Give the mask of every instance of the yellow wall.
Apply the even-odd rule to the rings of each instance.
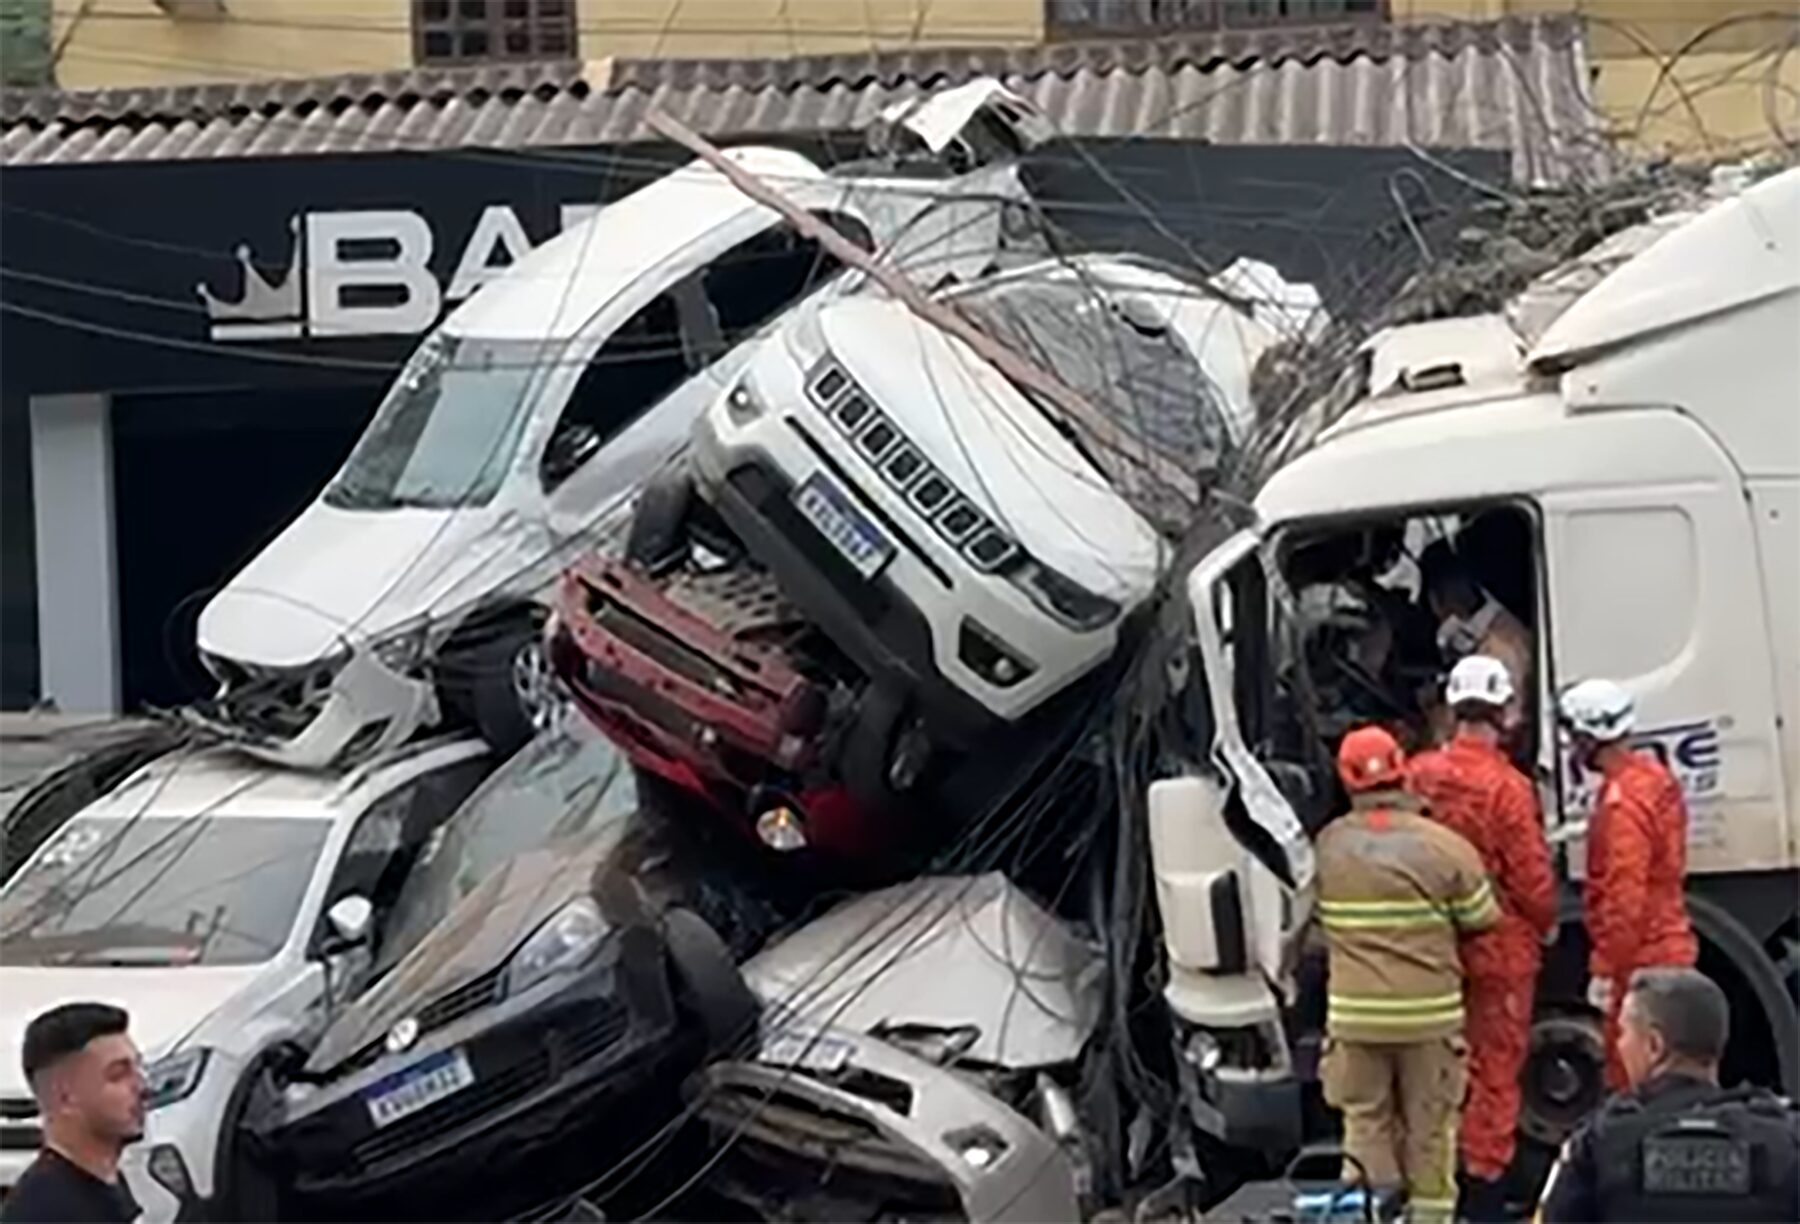
[[[399,69],[411,67],[410,0],[224,0],[222,17],[171,16],[152,0],[54,0],[53,47],[57,84],[67,88],[237,80]]]
[[[581,47],[585,58],[622,57],[776,56],[800,53],[852,53],[917,45],[1033,44],[1043,37],[1043,0],[581,0]]]
[[[1616,138],[1636,149],[1700,156],[1759,150],[1777,145],[1769,116],[1792,139],[1800,136],[1800,4],[1798,0],[1389,0],[1390,13],[1398,21],[1469,19],[1577,11],[1588,18],[1595,96]],[[221,0],[217,17],[171,16],[153,0],[54,0],[57,83],[70,88],[244,79],[403,69],[412,66],[411,0]],[[613,57],[762,56],[822,52],[845,53],[919,45],[1031,44],[1043,39],[1043,0],[577,0],[580,55],[591,62]],[[1790,20],[1749,19],[1786,8],[1797,12]],[[1678,64],[1665,73],[1662,64],[1685,47]],[[209,0],[185,0],[188,9],[205,10]]]
[[[66,88],[230,80],[408,68],[412,66],[411,0],[221,0],[222,11],[206,17],[204,0],[192,16],[172,16],[152,0],[54,0],[57,82]],[[1034,43],[1042,38],[1042,0],[577,0],[580,54],[589,61],[616,56],[775,56],[795,53],[864,51],[922,44],[963,45]]]

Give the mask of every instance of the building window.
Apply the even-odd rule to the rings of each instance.
[[[1280,25],[1317,25],[1353,21],[1386,19],[1386,0],[1045,0],[1046,27],[1051,37],[1131,36],[1178,32],[1206,32]]]
[[[577,48],[575,16],[576,0],[412,0],[415,58],[420,65],[454,65],[507,61],[575,58]]]
[[[40,87],[54,84],[51,44],[51,0],[0,0],[0,84],[9,87]]]

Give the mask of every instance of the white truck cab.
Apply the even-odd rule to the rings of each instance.
[[[1371,718],[1420,728],[1443,665],[1418,577],[1425,548],[1452,548],[1486,593],[1526,626],[1535,644],[1524,728],[1514,754],[1537,775],[1546,822],[1566,880],[1579,880],[1592,781],[1565,759],[1551,716],[1557,691],[1585,677],[1613,678],[1636,695],[1640,744],[1662,755],[1689,800],[1690,911],[1702,945],[1701,966],[1728,990],[1735,1017],[1724,1077],[1773,1078],[1792,1093],[1800,1086],[1800,1027],[1795,1007],[1800,921],[1800,170],[1785,172],[1678,224],[1661,223],[1603,252],[1625,261],[1558,303],[1537,295],[1533,311],[1408,326],[1377,335],[1358,356],[1359,401],[1260,487],[1250,525],[1224,537],[1187,577],[1210,726],[1189,775],[1152,784],[1148,815],[1169,972],[1166,1000],[1188,1036],[1184,1072],[1196,1122],[1230,1143],[1299,1141],[1299,1097],[1323,1012],[1315,958],[1304,955],[1313,867],[1309,835],[1341,808],[1328,756],[1346,727]],[[1597,1019],[1584,1005],[1585,940],[1572,887],[1562,934],[1542,973],[1522,1128],[1553,1143],[1600,1098]]]

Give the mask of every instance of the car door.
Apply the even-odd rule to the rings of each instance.
[[[643,479],[681,451],[697,418],[728,386],[753,352],[749,341],[787,310],[836,274],[839,266],[815,243],[759,211],[744,213],[704,235],[630,289],[563,353],[565,382],[548,393],[562,398],[545,442],[537,475],[547,500],[552,534],[560,544],[606,523],[627,504]],[[868,230],[851,212],[815,208],[814,215],[866,247],[870,242]],[[589,439],[573,449],[572,436],[586,430]]]

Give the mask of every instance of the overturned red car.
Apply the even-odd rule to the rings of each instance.
[[[857,706],[852,693],[834,674],[832,646],[781,595],[768,573],[742,559],[710,568],[688,563],[658,577],[634,561],[594,553],[570,568],[561,579],[550,646],[552,665],[582,711],[640,767],[697,795],[746,825],[770,848],[842,865],[877,862],[906,841],[906,824],[855,795],[842,777],[844,754],[838,750]]]

